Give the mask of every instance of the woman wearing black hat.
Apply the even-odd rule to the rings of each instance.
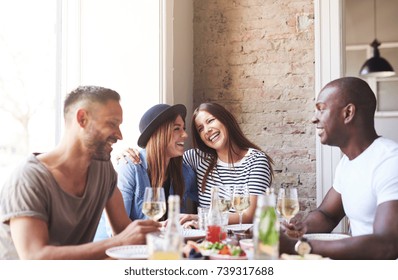
[[[231,112],[224,107],[217,103],[201,103],[195,110],[192,117],[193,149],[187,150],[184,154],[184,163],[187,163],[197,173],[197,183],[199,191],[199,205],[205,208],[210,206],[211,190],[212,186],[219,186],[221,192],[224,192],[223,188],[232,188],[239,185],[248,185],[250,196],[250,207],[243,212],[243,223],[252,223],[256,206],[258,195],[264,194],[271,185],[273,176],[272,159],[258,146],[249,140],[243,133],[236,119]],[[128,149],[120,156],[131,162],[138,163],[139,159],[137,157],[138,151],[134,149]],[[198,216],[187,215],[181,219],[181,222],[192,220],[192,224],[186,224],[186,226],[198,226],[195,222]],[[232,211],[229,216],[229,224],[235,224],[239,222],[239,216]]]
[[[138,145],[143,148],[140,152],[140,164],[120,164],[117,166],[118,180],[118,186],[122,193],[125,207],[128,214],[132,220],[139,219],[145,219],[146,217],[142,212],[145,188],[150,187],[154,188],[163,187],[167,201],[169,195],[176,194],[180,196],[181,200],[181,213],[196,213],[196,209],[198,204],[198,193],[196,183],[196,176],[194,172],[190,167],[183,163],[184,143],[188,136],[185,130],[186,107],[181,104],[171,106],[166,104],[157,104],[145,112],[140,121],[139,126],[141,134],[138,140]],[[96,240],[106,238],[108,234],[105,234],[104,217],[97,231]],[[167,213],[162,217],[167,217]],[[131,163],[131,159],[127,160]]]

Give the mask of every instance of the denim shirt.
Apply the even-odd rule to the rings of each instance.
[[[127,164],[119,163],[116,168],[118,175],[118,187],[122,193],[124,205],[128,215],[131,220],[142,219],[148,218],[142,213],[142,209],[145,187],[151,187],[147,170],[146,151],[141,149],[140,154],[141,164],[134,164],[130,159],[126,158],[128,162]],[[186,164],[183,164],[182,169],[182,174],[184,178],[185,188],[182,200],[181,213],[193,212],[187,209],[188,203],[192,204],[194,201],[198,206],[198,190],[196,182],[196,175],[192,168]],[[94,241],[105,239],[110,236],[110,229],[109,225],[106,221],[104,213],[103,212]],[[170,190],[170,195],[175,193],[171,183]]]

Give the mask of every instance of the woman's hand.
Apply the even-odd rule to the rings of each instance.
[[[126,165],[127,163],[126,157],[130,158],[131,161],[135,164],[140,164],[141,162],[141,160],[139,156],[139,150],[134,148],[128,148],[122,152],[118,155],[116,156],[116,160],[118,164],[121,159]]]
[[[198,228],[198,215],[194,214],[180,214],[180,218],[179,221],[183,228]]]
[[[188,221],[183,224],[182,223],[182,228],[187,229],[197,229],[199,228],[198,223],[198,221],[194,220],[190,220],[192,221]]]

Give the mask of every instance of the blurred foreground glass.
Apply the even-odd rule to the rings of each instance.
[[[177,260],[181,259],[182,252],[169,247],[169,242],[161,232],[156,232],[158,233],[149,233],[146,235],[146,239],[148,251],[148,259],[151,260]],[[178,235],[177,232],[176,235]]]
[[[209,208],[199,207],[197,208],[198,216],[198,228],[201,230],[206,230],[207,228],[207,223]]]
[[[276,212],[275,207],[276,201],[275,195],[272,190],[263,195],[258,196],[257,204],[254,221],[253,230],[254,258],[255,259],[272,259],[274,260],[279,258],[279,239],[280,227],[278,218]]]

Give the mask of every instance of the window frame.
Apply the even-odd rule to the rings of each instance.
[[[379,99],[381,98],[379,92],[379,85],[384,82],[398,82],[398,76],[396,75],[390,77],[377,78],[373,77],[365,78],[371,88],[375,94],[376,98]],[[363,57],[363,61],[365,61],[373,56],[373,48],[368,44],[359,44],[355,45],[346,45],[346,52],[353,52],[358,51],[366,53],[366,57]],[[375,117],[381,118],[396,117],[398,116],[398,110],[381,110],[378,106],[375,113]],[[398,52],[398,42],[387,42],[380,45],[379,48],[380,50],[385,49],[391,49],[396,48]]]

